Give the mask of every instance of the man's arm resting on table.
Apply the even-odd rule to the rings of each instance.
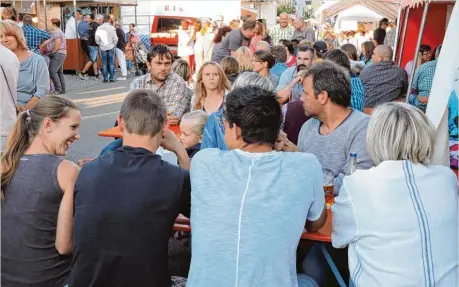
[[[325,205],[320,216],[317,220],[313,221],[306,220],[306,222],[305,227],[308,232],[315,232],[322,228],[325,223],[327,219],[327,209]]]

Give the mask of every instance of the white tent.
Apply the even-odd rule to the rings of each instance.
[[[350,8],[346,9],[339,13],[338,17],[336,21],[335,27],[338,31],[347,30],[357,30],[357,22],[377,22],[384,17],[383,16],[373,11],[362,5],[357,5]]]
[[[401,0],[340,0],[342,1],[330,2],[326,2],[320,7],[316,13],[320,15],[323,20],[330,17],[340,14],[345,10],[354,6],[359,5],[363,6],[376,13],[384,17],[391,19],[397,19],[398,10],[400,5]]]

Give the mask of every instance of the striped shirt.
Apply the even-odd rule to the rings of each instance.
[[[406,71],[395,65],[395,63],[391,61],[384,61],[367,67],[359,74],[363,84],[365,93],[365,107],[373,108],[380,104],[381,104],[397,100],[400,97],[404,97],[407,91],[408,81],[408,77]]]
[[[413,80],[412,89],[416,91],[419,96],[429,96],[432,86],[433,78],[435,73],[438,60],[435,60],[425,63],[419,67],[418,71],[416,72]]]
[[[31,25],[24,25],[23,27],[24,35],[26,39],[29,50],[33,52],[41,55],[41,50],[40,52],[39,46],[42,42],[49,39],[50,37],[49,33],[46,32],[42,30],[38,29]]]
[[[272,38],[273,47],[275,45],[280,45],[279,41],[282,40],[292,40],[295,29],[293,26],[288,25],[287,27],[283,28],[278,24],[277,23],[270,31],[270,35]]]
[[[184,113],[189,111],[190,109],[191,98],[188,95],[185,81],[181,77],[174,73],[170,72],[167,77],[163,84],[159,86],[151,80],[150,72],[145,75],[134,79],[130,86],[130,91],[138,89],[150,89],[158,93],[161,98],[163,98],[166,104],[168,111],[172,113],[176,117],[180,119]]]
[[[413,164],[408,161],[384,161],[376,167],[366,170],[358,170],[351,175],[344,178],[339,194],[335,199],[335,204],[331,207],[333,215],[332,221],[332,243],[335,248],[343,248],[348,245],[349,272],[354,286],[428,286],[443,287],[458,286],[458,209],[457,178],[448,166]]]
[[[361,80],[357,75],[351,74],[351,107],[355,110],[362,112],[363,112],[364,106],[364,89],[363,84]]]

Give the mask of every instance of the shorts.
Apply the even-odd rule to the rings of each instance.
[[[99,47],[97,46],[88,46],[89,52],[89,61],[93,63],[95,63],[97,60],[99,52]]]

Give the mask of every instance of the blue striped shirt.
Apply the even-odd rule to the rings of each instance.
[[[413,90],[417,90],[419,96],[429,96],[432,86],[434,75],[436,70],[437,62],[439,60],[434,60],[429,62],[428,62],[421,65],[418,70],[415,74],[413,81],[413,85],[412,88]]]
[[[26,39],[28,48],[33,52],[34,52],[41,55],[40,48],[39,50],[39,45],[44,41],[50,38],[50,34],[42,30],[38,29],[31,25],[24,25],[23,27],[24,35]]]
[[[351,74],[351,107],[355,110],[359,110],[357,111],[363,112],[364,106],[364,89],[363,84],[361,80],[358,76]]]

